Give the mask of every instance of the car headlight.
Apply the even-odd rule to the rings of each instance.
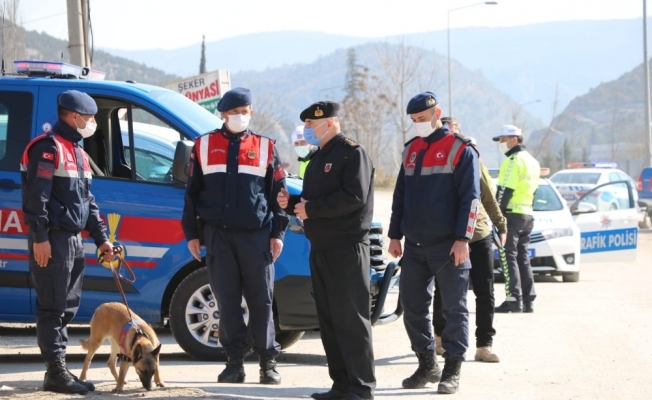
[[[571,236],[573,235],[573,231],[571,227],[567,227],[565,228],[558,228],[545,230],[541,232],[543,237],[547,240],[560,237]]]

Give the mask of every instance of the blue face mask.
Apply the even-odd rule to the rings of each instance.
[[[304,138],[308,144],[316,146],[319,146],[322,138],[317,138],[315,133],[315,129],[320,127],[326,123],[326,122],[322,124],[315,128],[311,128],[305,127],[303,132]]]

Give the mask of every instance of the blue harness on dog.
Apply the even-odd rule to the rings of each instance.
[[[139,335],[144,336],[149,339],[148,335],[142,331],[138,325],[144,321],[131,319],[127,323],[123,328],[120,334],[119,344],[120,352],[117,356],[121,361],[132,362],[131,358],[126,355],[127,351],[126,350],[125,343],[126,337],[131,328],[134,328],[136,331],[133,337],[131,348]]]

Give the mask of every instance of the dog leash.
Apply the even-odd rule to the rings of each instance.
[[[134,272],[126,261],[123,255],[124,251],[123,247],[118,243],[112,248],[114,259],[108,262],[111,271],[116,285],[120,293],[129,315],[129,321],[126,325],[135,328],[135,334],[133,340],[134,343],[138,335],[144,336],[149,339],[148,335],[143,331],[140,328],[134,319],[129,308],[127,299],[120,281],[122,280],[128,283],[134,283],[136,279]],[[132,362],[131,358],[125,354],[121,353],[117,355],[121,361]],[[120,271],[123,265],[131,277],[130,279],[122,275]],[[105,253],[101,252],[98,256],[98,261],[101,265]],[[118,260],[117,268],[112,265],[116,257]],[[126,332],[120,336],[126,336]]]

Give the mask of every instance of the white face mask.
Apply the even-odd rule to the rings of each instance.
[[[96,123],[90,120],[85,122],[87,123],[86,124],[84,128],[79,128],[78,124],[76,119],[75,123],[77,127],[77,132],[80,133],[83,138],[88,138],[92,136],[95,132],[97,127]]]
[[[246,130],[250,122],[251,116],[247,114],[243,115],[244,114],[237,114],[235,115],[228,115],[226,125],[229,130],[234,133],[238,133],[242,132]]]
[[[294,147],[295,151],[300,158],[304,158],[309,154],[310,150],[310,146],[306,145],[302,146],[296,146]]]
[[[498,142],[499,150],[502,154],[506,154],[510,149],[508,146],[507,142]]]
[[[414,122],[413,125],[418,136],[422,137],[426,137],[433,133],[435,129],[432,125],[432,117],[431,120],[426,122]],[[433,119],[436,114],[436,112],[433,116]]]

